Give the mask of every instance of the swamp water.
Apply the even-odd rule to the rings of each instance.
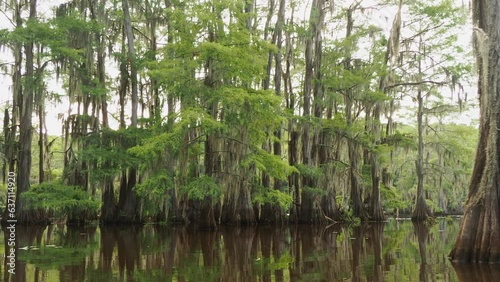
[[[414,224],[410,221],[390,220],[386,223],[371,223],[356,227],[342,226],[322,226],[294,225],[287,227],[222,227],[216,231],[202,231],[179,227],[147,226],[74,228],[56,225],[44,227],[17,227],[16,273],[13,277],[8,272],[9,267],[3,253],[0,274],[0,281],[87,281],[91,282],[134,281],[235,281],[398,281],[455,281],[474,282],[500,281],[500,266],[482,265],[478,266],[452,265],[447,258],[459,229],[459,219],[438,219],[436,224],[429,226]],[[0,251],[6,253],[10,248],[5,246],[4,234],[10,234],[4,229],[0,236],[3,245]]]

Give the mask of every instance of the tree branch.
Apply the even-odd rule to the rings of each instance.
[[[448,82],[444,81],[438,81],[426,80],[422,80],[424,81],[415,82],[411,82],[397,83],[384,87],[384,90],[388,90],[399,86],[416,86],[426,84],[430,84],[437,85],[441,86],[446,84]]]

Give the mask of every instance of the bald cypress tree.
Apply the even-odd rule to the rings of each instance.
[[[44,215],[37,212],[29,211],[25,208],[25,204],[21,199],[21,194],[28,191],[30,186],[32,159],[31,153],[32,143],[32,120],[35,89],[34,50],[34,44],[33,40],[34,36],[30,37],[24,42],[25,62],[25,70],[23,88],[18,94],[22,96],[18,98],[19,104],[18,103],[20,117],[19,132],[19,139],[20,147],[18,153],[18,173],[16,197],[16,215],[19,222],[26,223],[44,221]],[[27,24],[34,24],[37,16],[37,0],[30,0],[28,4],[29,15]]]
[[[500,29],[499,21],[500,17],[500,6],[496,0],[474,0],[473,5],[473,22],[477,24],[474,29],[474,40],[479,74],[480,118],[480,131],[479,142],[476,153],[475,163],[469,188],[469,193],[459,234],[454,247],[450,254],[451,260],[455,262],[500,263],[500,144],[500,79],[500,66],[497,53],[500,47],[500,40],[498,36]]]

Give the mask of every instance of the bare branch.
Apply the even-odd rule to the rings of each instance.
[[[443,81],[438,81],[426,80],[422,80],[424,81],[415,82],[411,82],[397,83],[389,85],[385,87],[384,86],[384,90],[388,90],[399,86],[416,86],[426,84],[438,85],[439,86],[445,85],[449,82]]]

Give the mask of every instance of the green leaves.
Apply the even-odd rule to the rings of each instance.
[[[288,210],[293,202],[293,198],[289,193],[275,189],[271,189],[267,187],[258,186],[255,193],[252,196],[253,202],[262,205],[267,204],[276,205],[284,210]]]
[[[387,209],[393,211],[391,210],[398,209],[402,209],[406,207],[410,204],[412,204],[407,200],[405,201],[402,196],[400,192],[394,187],[382,185],[380,187],[381,196],[383,200],[383,206]]]
[[[402,133],[398,131],[395,131],[397,132],[389,136],[387,136],[383,142],[388,145],[396,147],[408,148],[412,149],[416,149],[417,147],[416,141],[416,137],[411,135],[410,133]]]
[[[321,169],[321,168],[313,166],[301,164],[297,164],[296,167],[299,173],[303,176],[311,178],[319,178],[323,173]]]
[[[255,165],[256,168],[272,177],[277,179],[284,180],[291,174],[298,171],[295,167],[291,166],[284,160],[279,156],[274,155],[264,151],[265,150],[258,150],[258,151],[250,155],[246,158],[242,164],[243,167],[247,168],[251,165]]]
[[[22,194],[21,197],[27,208],[33,210],[42,209],[54,211],[56,215],[77,214],[88,212],[97,212],[100,203],[94,199],[84,191],[81,187],[73,186],[68,186],[58,183],[53,182],[51,183],[43,183],[32,187],[29,191]]]
[[[97,182],[101,181],[108,177],[113,177],[122,170],[132,166],[138,166],[139,160],[135,155],[128,153],[127,149],[137,143],[139,138],[147,136],[145,130],[131,128],[118,130],[104,129],[100,132],[93,133],[79,141],[87,144],[82,150],[77,153],[81,160],[96,164],[96,167],[89,167],[89,172],[92,181]],[[73,168],[67,166],[66,174]]]
[[[456,7],[456,2],[449,0],[442,0],[440,1],[416,1],[410,6],[410,10],[414,12],[415,14],[427,17],[429,19],[435,24],[442,24],[444,19],[451,19],[451,21],[459,21],[459,23],[465,23],[466,15],[466,10]],[[450,24],[449,22],[444,24]]]
[[[180,187],[180,191],[185,194],[191,199],[196,200],[203,200],[209,198],[215,201],[219,199],[222,193],[221,189],[215,182],[213,178],[205,175],[191,181],[186,185]]]
[[[160,170],[162,171],[157,172],[152,176],[148,177],[144,182],[137,185],[135,189],[138,195],[151,199],[163,199],[166,190],[173,189],[174,185],[173,179],[168,175],[168,171],[164,170]]]
[[[136,185],[134,189],[139,197],[144,200],[144,204],[143,211],[146,216],[153,216],[162,212],[166,201],[170,201],[171,199],[166,192],[174,189],[174,180],[166,169],[159,169],[159,171],[156,171],[151,175],[146,174],[143,182]]]

